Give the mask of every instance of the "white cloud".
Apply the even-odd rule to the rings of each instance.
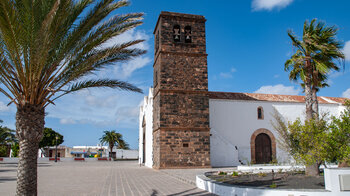
[[[226,78],[232,78],[233,77],[231,73],[229,72],[221,72],[220,75],[220,77],[228,79]]]
[[[85,101],[85,104],[86,102],[88,106],[97,107],[101,107],[106,108],[115,107],[116,105],[116,101],[118,98],[118,96],[117,95],[105,96],[106,95],[99,96],[93,95],[91,94],[84,97]]]
[[[136,123],[138,119],[139,111],[139,106],[133,107],[125,106],[127,107],[121,107],[117,110],[116,115],[116,122],[118,123],[122,121],[127,121],[134,122]]]
[[[126,62],[116,63],[111,66],[111,67],[104,70],[98,73],[98,77],[110,77],[112,76],[116,78],[124,80],[129,78],[135,71],[144,67],[152,61],[150,57],[143,55],[144,56],[139,56],[131,59]],[[147,50],[151,47],[148,42],[151,36],[140,30],[136,30],[132,29],[120,35],[110,39],[98,48],[103,48],[113,46],[113,45],[122,43],[134,40],[138,40],[141,39],[146,41],[134,45],[129,48],[138,48],[143,50]]]
[[[350,98],[350,88],[347,89],[347,90],[342,93],[342,97],[349,98]]]
[[[62,118],[61,120],[60,118],[60,123],[63,124],[76,124],[76,121],[72,119],[68,118]]]
[[[257,91],[253,92],[255,93],[272,94],[290,95],[297,95],[301,92],[300,89],[296,88],[295,88],[292,86],[285,86],[281,84],[277,84],[279,85],[273,85],[275,86],[269,85],[260,87]]]
[[[266,10],[270,11],[276,8],[276,9],[280,9],[284,8],[293,2],[293,0],[253,0],[252,5],[252,9],[255,11],[262,10]]]
[[[56,106],[50,105],[47,109],[48,117],[59,119],[61,124],[87,124],[97,126],[115,126],[117,125],[125,127],[133,127],[137,124],[140,100],[143,99],[144,94],[108,89],[91,89],[89,90],[85,90],[65,96],[56,101]]]
[[[152,61],[149,57],[145,57],[141,56],[143,57],[137,57],[131,60],[126,63],[123,63],[119,66],[114,67],[113,74],[114,72],[115,77],[116,77],[120,79],[126,79],[130,77],[134,71],[138,70],[138,69],[142,68],[148,64]]]
[[[345,55],[345,59],[348,61],[350,61],[350,41],[347,41],[344,46],[343,51],[343,52]]]
[[[219,76],[226,79],[231,78],[233,78],[233,75],[232,74],[237,71],[235,68],[231,68],[229,72],[222,72],[218,75],[221,75]]]
[[[120,35],[118,35],[110,39],[100,46],[100,48],[110,47],[116,44],[119,44],[134,40],[145,40],[145,41],[133,46],[130,47],[133,48],[137,48],[141,49],[146,50],[150,48],[150,45],[146,42],[150,39],[151,35],[146,34],[145,31],[132,29],[128,31],[127,31]]]
[[[2,112],[9,111],[10,107],[7,106],[4,102],[0,101],[0,112]]]

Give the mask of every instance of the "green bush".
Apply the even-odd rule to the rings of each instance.
[[[332,121],[329,127],[330,127],[330,131],[328,135],[328,137],[327,144],[328,142],[327,151],[328,153],[326,159],[329,162],[337,162],[342,163],[342,162],[350,164],[350,103],[348,100],[345,104],[346,108],[341,114],[339,118],[334,117],[333,115],[332,120]]]
[[[238,172],[234,171],[232,173],[233,178],[234,177],[239,176]]]
[[[0,157],[6,157],[7,155],[7,146],[1,145],[0,148]]]

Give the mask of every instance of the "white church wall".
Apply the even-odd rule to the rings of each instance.
[[[276,109],[287,121],[293,121],[298,117],[304,120],[305,103],[274,102],[254,101],[228,100],[210,99],[209,104],[210,115],[211,139],[211,160],[212,166],[219,166],[240,165],[240,161],[244,163],[251,162],[251,152],[250,143],[252,134],[257,130],[262,128],[270,131],[278,141],[278,135],[271,125],[271,121],[274,120],[272,115]],[[333,115],[339,115],[341,110],[338,104],[320,104],[320,112],[328,112]],[[290,162],[290,156],[279,148],[278,144],[276,144],[276,157],[279,163]],[[257,120],[257,107],[263,107],[264,118],[261,120]],[[234,150],[236,145],[238,150]]]
[[[150,167],[154,166],[153,165],[153,134],[152,136],[153,130],[153,88],[149,88],[149,95],[144,98],[144,102],[142,106],[140,107],[139,124],[139,154],[140,160],[139,158],[139,163],[143,163],[145,159],[145,166]],[[145,157],[143,157],[143,150],[144,152],[143,145],[143,125],[142,127],[143,117],[145,120]]]

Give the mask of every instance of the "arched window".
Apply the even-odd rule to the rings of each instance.
[[[186,26],[184,30],[185,30],[185,43],[191,43],[192,41],[192,37],[191,26]]]
[[[259,120],[265,119],[264,118],[264,116],[263,109],[260,105],[257,109],[257,116]]]
[[[180,25],[174,25],[173,30],[173,34],[174,42],[180,42],[181,41],[180,36],[181,38],[180,33]]]

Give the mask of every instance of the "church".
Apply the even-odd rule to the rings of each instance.
[[[247,93],[219,92],[208,91],[208,81],[205,24],[206,20],[203,16],[168,12],[161,12],[154,31],[155,39],[154,43],[153,86],[149,91],[149,95],[144,98],[143,104],[140,108],[139,123],[139,163],[155,169],[172,168],[199,168],[233,166],[252,163],[263,164],[272,162],[287,163],[291,162],[291,157],[278,146],[279,134],[272,128],[273,114],[279,114],[286,122],[293,121],[297,118],[305,119],[305,107],[304,96]],[[339,116],[344,109],[343,104],[346,98],[318,97],[320,113],[327,112],[331,115]]]

